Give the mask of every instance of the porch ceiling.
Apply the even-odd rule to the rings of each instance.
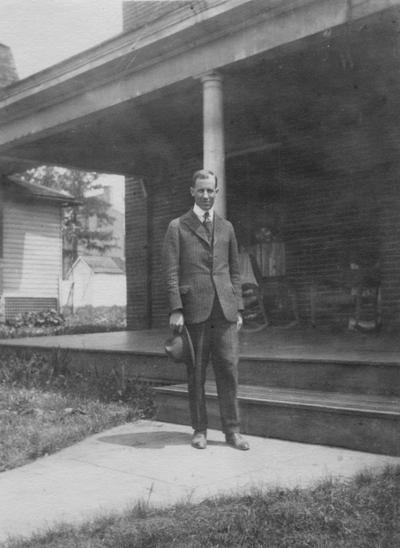
[[[303,39],[286,46],[223,67],[227,151],[228,155],[244,149],[278,147],[288,169],[296,176],[300,164],[315,175],[328,171],[344,172],[373,168],[399,156],[400,130],[397,120],[400,114],[399,94],[400,76],[398,65],[400,18],[398,9],[392,9]],[[11,172],[32,162],[71,166],[100,172],[133,173],[148,169],[161,157],[172,164],[186,154],[198,154],[201,158],[202,144],[201,83],[197,80],[188,78],[151,94],[130,100],[99,112],[51,135],[15,146],[7,151],[0,168],[4,172]]]
[[[306,172],[312,176],[329,172],[350,173],[354,171],[370,170],[378,166],[398,161],[400,150],[400,72],[398,67],[400,19],[399,10],[390,10],[384,13],[309,38],[280,51],[249,66],[232,67],[227,70],[227,80],[231,78],[226,106],[228,149],[239,138],[244,127],[264,142],[281,143],[280,155],[286,166],[294,175]]]
[[[153,95],[151,101],[146,102],[139,100],[126,102],[98,114],[59,133],[13,148],[15,156],[34,161],[38,158],[42,164],[50,164],[73,167],[107,173],[131,174],[146,171],[162,158],[172,162],[186,149],[198,146],[201,154],[201,91],[199,82],[189,81],[164,91],[163,97]]]

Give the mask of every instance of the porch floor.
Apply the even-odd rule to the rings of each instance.
[[[398,334],[380,333],[361,333],[354,331],[330,333],[315,329],[297,326],[289,329],[270,327],[258,332],[240,332],[240,353],[242,358],[259,359],[269,358],[302,361],[336,361],[384,364],[400,364],[400,338]],[[123,353],[159,356],[164,356],[164,341],[169,335],[168,329],[151,329],[153,330],[130,331],[22,338],[0,340],[0,346],[40,348],[59,348],[114,353]]]

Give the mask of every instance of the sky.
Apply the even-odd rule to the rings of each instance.
[[[23,78],[85,50],[110,38],[122,32],[122,0],[0,0],[0,42],[10,47],[13,54],[19,78]],[[124,205],[123,186],[123,178],[116,176],[101,176],[102,183],[111,187],[113,206],[123,212]]]
[[[122,32],[122,0],[0,0],[0,42],[11,47],[14,57],[19,77],[23,78],[30,75],[104,41]]]

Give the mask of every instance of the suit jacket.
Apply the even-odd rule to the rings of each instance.
[[[167,290],[170,311],[182,309],[186,323],[199,323],[207,320],[211,313],[215,296],[217,295],[226,320],[233,322],[237,320],[238,311],[243,309],[237,243],[232,223],[214,214],[213,231],[213,242],[209,241],[205,228],[192,209],[179,218],[175,219],[170,223],[164,240],[163,253],[163,263],[165,271]]]

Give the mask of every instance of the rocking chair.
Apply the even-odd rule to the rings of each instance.
[[[243,331],[258,331],[263,329],[268,326],[268,321],[263,302],[263,296],[253,270],[251,259],[247,252],[243,252],[239,254],[239,261],[242,284],[242,294],[244,309],[242,312],[243,320]]]

